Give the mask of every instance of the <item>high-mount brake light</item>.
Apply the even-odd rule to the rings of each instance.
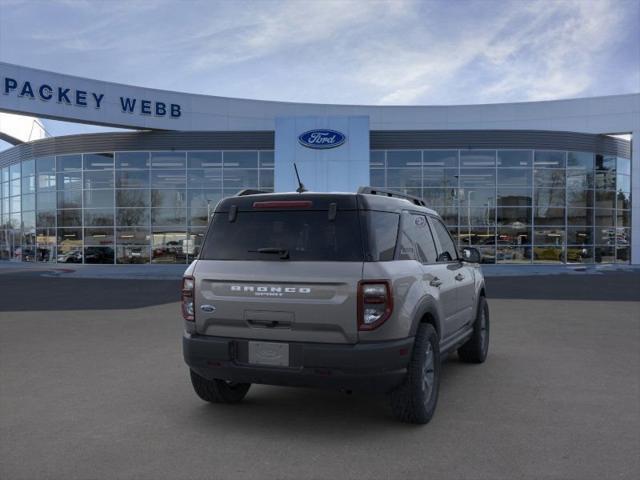
[[[367,280],[358,282],[358,329],[362,331],[367,331],[376,329],[390,317],[393,310],[393,299],[391,285],[389,280]]]
[[[181,295],[181,303],[182,313],[184,320],[189,321],[195,321],[194,292],[195,294],[195,279],[190,276],[183,277]]]
[[[274,200],[275,201],[258,201],[253,203],[253,208],[259,209],[280,208],[309,208],[313,206],[313,202],[309,200],[282,200],[278,201]]]

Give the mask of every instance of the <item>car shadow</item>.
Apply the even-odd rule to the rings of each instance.
[[[292,439],[308,437],[318,441],[340,438],[342,442],[369,436],[373,433],[377,434],[406,432],[411,433],[424,426],[402,423],[393,417],[388,394],[347,393],[338,391],[307,388],[253,386],[241,404],[232,405],[200,403],[185,412],[186,420],[194,429],[241,431],[243,435],[254,435],[262,437],[268,432],[270,436],[285,436]],[[477,375],[473,367],[460,361],[453,355],[443,361],[441,380],[439,404],[430,426],[446,418],[446,399],[452,388],[452,383],[469,381],[467,377]]]

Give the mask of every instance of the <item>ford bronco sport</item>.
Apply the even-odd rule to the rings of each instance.
[[[183,350],[195,392],[205,401],[231,404],[243,400],[252,383],[273,385],[310,386],[389,393],[393,414],[400,421],[426,424],[433,416],[438,398],[441,358],[455,350],[463,362],[482,363],[487,356],[489,337],[489,313],[477,249],[464,248],[460,257],[456,246],[437,213],[427,208],[421,199],[364,186],[356,193],[261,193],[249,190],[224,199],[216,206],[200,255],[185,272],[182,289],[182,310],[185,328]]]

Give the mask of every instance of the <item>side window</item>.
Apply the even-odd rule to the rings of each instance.
[[[448,231],[441,221],[431,218],[430,221],[434,234],[438,239],[441,248],[438,251],[438,255],[437,262],[450,262],[458,259],[458,255],[453,241]]]
[[[399,214],[395,213],[375,211],[366,211],[364,214],[368,228],[368,232],[369,256],[370,260],[375,262],[382,261],[390,261],[394,259],[394,255],[398,233]]]
[[[425,216],[417,214],[406,214],[403,220],[403,226],[401,234],[400,251],[400,260],[414,259],[422,263],[434,263],[436,260],[436,248]]]

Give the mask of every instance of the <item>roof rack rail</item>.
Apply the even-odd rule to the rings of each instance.
[[[270,193],[268,192],[256,189],[242,189],[235,194],[235,196],[242,196],[258,194],[261,194]]]
[[[367,194],[384,196],[388,197],[404,199],[409,201],[414,204],[419,206],[426,207],[426,203],[423,199],[410,195],[390,190],[382,189],[374,187],[367,186],[363,186],[358,189],[357,194]]]

